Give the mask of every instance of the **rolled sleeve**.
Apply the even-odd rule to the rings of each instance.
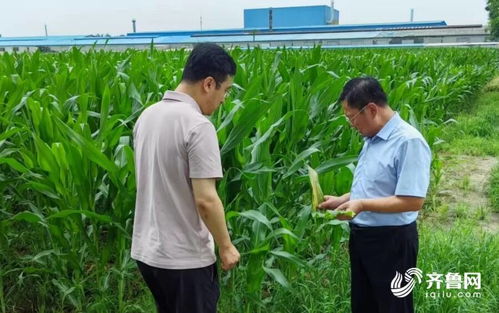
[[[431,150],[425,141],[421,138],[411,138],[403,143],[400,147],[398,155],[396,167],[397,169],[397,182],[395,191],[395,195],[402,196],[426,197],[427,192],[430,180]]]
[[[197,126],[190,131],[187,140],[187,151],[189,166],[189,174],[190,178],[222,178],[223,176],[220,153],[216,131],[214,126],[211,123],[207,122]]]

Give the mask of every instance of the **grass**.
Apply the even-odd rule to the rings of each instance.
[[[465,110],[457,116],[456,122],[443,129],[443,138],[446,142],[438,152],[444,151],[446,154],[453,155],[490,156],[496,157],[499,155],[499,76],[492,80],[484,87],[482,95],[476,99],[476,104]],[[487,195],[489,199],[490,210],[484,206],[477,208],[476,216],[480,219],[485,219],[491,211],[499,214],[499,164],[493,168],[491,172],[487,189]],[[460,179],[457,183],[460,189],[464,191],[470,191],[470,177],[467,175]],[[463,205],[458,205],[455,211],[456,215],[465,215]]]
[[[497,165],[492,171],[491,176],[489,181],[488,196],[490,201],[490,205],[493,212],[499,213],[499,165]]]
[[[497,269],[499,265],[499,237],[494,230],[483,231],[484,222],[489,223],[491,211],[499,213],[499,164],[491,172],[487,193],[490,203],[490,208],[484,204],[472,209],[466,202],[460,202],[451,207],[450,203],[442,203],[434,208],[433,218],[424,219],[420,229],[420,266],[426,272],[450,273],[480,272],[482,276],[482,287],[479,298],[459,298],[455,292],[450,294],[450,298],[442,297],[437,293],[435,298],[427,297],[427,290],[421,285],[416,291],[417,312],[499,312],[499,280]],[[483,92],[469,108],[462,111],[455,119],[455,123],[450,124],[442,130],[445,143],[438,149],[451,159],[445,162],[445,166],[455,166],[452,156],[465,155],[498,157],[499,151],[499,76],[484,87]],[[468,192],[472,190],[470,175],[455,177],[454,186],[462,192]]]
[[[489,313],[496,312],[499,307],[499,289],[497,269],[499,265],[499,237],[481,230],[477,221],[469,218],[459,218],[450,224],[446,223],[423,223],[420,227],[420,254],[418,267],[422,269],[424,273],[436,272],[445,274],[450,272],[463,274],[467,272],[481,272],[482,278],[481,299],[464,298],[433,299],[425,297],[426,287],[420,285],[416,292],[416,304],[417,312],[485,312]]]
[[[467,218],[470,214],[470,208],[464,203],[459,203],[453,210],[455,217],[460,218]]]
[[[441,204],[443,205],[439,205],[435,210],[436,213],[439,220],[440,221],[445,221],[448,219],[449,215],[449,206],[446,204]]]
[[[497,268],[499,264],[499,237],[489,233],[481,231],[476,220],[463,217],[444,223],[422,220],[419,225],[420,245],[418,267],[426,274],[434,272],[445,274],[454,273],[480,272],[482,276],[481,298],[441,298],[434,299],[426,296],[426,283],[419,285],[415,292],[415,301],[416,311],[420,313],[472,312],[489,313],[497,312],[499,289]],[[284,313],[319,312],[350,312],[349,291],[349,268],[347,247],[345,242],[334,255],[324,256],[312,262],[311,267],[306,270],[301,271],[293,281],[291,290],[287,290],[274,283],[266,284],[264,294],[264,311]],[[222,296],[218,312],[231,313],[242,312],[245,295],[242,285],[236,283],[229,288],[222,288]],[[454,296],[456,292],[452,291]]]
[[[469,191],[471,188],[471,182],[470,177],[469,175],[465,175],[458,183],[459,184],[459,188],[463,190],[464,191]]]
[[[499,92],[499,77],[497,77],[492,80],[484,87],[484,91],[487,92]]]
[[[477,207],[474,214],[474,218],[481,221],[486,220],[490,213],[490,211],[488,207],[486,206],[480,205],[482,206]]]
[[[458,115],[454,124],[444,129],[443,134],[443,138],[446,142],[441,149],[451,154],[462,154],[476,156],[499,156],[499,104],[499,91],[485,92],[482,96],[477,99],[476,105]]]

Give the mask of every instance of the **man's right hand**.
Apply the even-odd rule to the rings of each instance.
[[[343,196],[342,197],[338,197],[326,195],[325,197],[324,195],[325,201],[319,204],[318,207],[319,209],[330,210],[335,209],[339,206],[345,202],[345,200]]]
[[[240,254],[236,248],[233,244],[231,244],[226,247],[219,247],[219,252],[221,261],[221,265],[222,269],[226,271],[231,269],[238,263],[240,258]]]

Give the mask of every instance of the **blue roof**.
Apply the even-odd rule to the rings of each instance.
[[[215,34],[220,35],[226,35],[240,33],[245,33],[260,32],[264,33],[293,32],[322,32],[326,31],[330,32],[341,31],[372,30],[377,30],[401,28],[425,28],[447,26],[446,21],[433,21],[431,22],[416,22],[394,23],[355,24],[343,25],[324,25],[314,26],[292,27],[276,27],[271,30],[267,28],[240,28],[226,29],[204,30],[172,31],[146,32],[128,33],[127,36],[191,36],[196,36],[211,35]]]
[[[200,42],[236,43],[249,42],[287,41],[296,40],[323,40],[369,38],[380,36],[381,31],[401,29],[430,28],[446,26],[445,20],[434,22],[421,22],[370,24],[315,26],[278,28],[271,31],[267,29],[232,29],[197,31],[146,32],[136,33],[130,33],[125,36],[94,37],[90,36],[74,36],[0,37],[0,47],[25,46],[67,46],[102,45],[147,45],[153,42],[157,44],[190,44]]]
[[[314,8],[326,8],[331,9],[331,7],[326,5],[310,5],[312,6],[308,6],[290,7],[262,7],[258,8],[244,9],[244,11],[264,10],[272,9],[275,10],[282,10],[295,9]]]
[[[227,35],[247,33],[258,32],[264,33],[295,32],[333,32],[367,30],[378,30],[402,28],[426,28],[447,26],[447,22],[443,21],[415,22],[393,23],[354,24],[344,25],[324,25],[314,26],[292,27],[276,27],[271,30],[267,28],[251,28],[229,29],[212,30],[168,31],[144,32],[128,33],[126,35],[132,37],[139,36],[192,36]]]

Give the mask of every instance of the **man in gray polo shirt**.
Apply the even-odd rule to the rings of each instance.
[[[402,119],[387,103],[387,97],[378,81],[370,77],[361,77],[350,80],[345,86],[339,100],[342,104],[346,118],[352,126],[363,136],[365,140],[354,175],[351,192],[339,197],[327,196],[320,208],[352,211],[357,214],[350,223],[350,238],[349,245],[351,272],[351,301],[353,313],[414,313],[412,291],[409,281],[416,265],[418,249],[418,235],[415,221],[424,202],[430,177],[431,151],[423,136],[413,127]],[[405,274],[406,284],[402,289],[396,277]]]
[[[161,101],[145,109],[138,119],[134,128],[134,145],[137,191],[131,253],[155,299],[158,312],[215,313],[219,292],[214,241],[218,246],[222,269],[227,270],[232,269],[239,260],[239,253],[232,243],[225,222],[224,209],[216,189],[216,180],[223,177],[219,147],[215,127],[204,115],[211,115],[222,103],[233,82],[236,66],[230,55],[222,48],[214,44],[199,44],[191,51],[184,69],[182,80],[175,91],[167,91]]]

